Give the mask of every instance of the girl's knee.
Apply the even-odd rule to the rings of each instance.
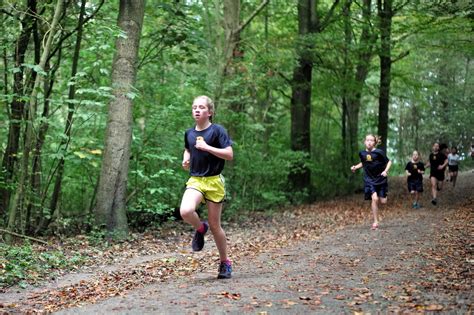
[[[383,204],[386,204],[387,202],[387,198],[380,198],[380,202]]]
[[[210,230],[211,228],[212,233],[214,233],[220,230],[221,229],[221,225],[220,222],[216,222],[212,220],[209,220],[208,222]]]
[[[183,207],[183,205],[180,209],[180,214],[183,218],[187,217],[191,215],[195,212],[196,209],[192,207]]]

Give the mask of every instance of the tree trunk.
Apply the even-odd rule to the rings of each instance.
[[[236,113],[242,112],[244,108],[244,104],[242,101],[242,86],[235,86],[232,82],[239,79],[241,72],[239,68],[239,64],[244,55],[244,51],[240,47],[241,33],[239,30],[241,17],[240,16],[240,0],[224,0],[224,8],[223,12],[224,16],[224,32],[225,36],[223,56],[223,68],[221,71],[220,82],[218,86],[218,91],[215,102],[217,107],[219,104],[222,96],[228,100],[227,106],[231,112]],[[236,138],[236,131],[240,129],[237,124],[230,124],[228,127],[229,134]],[[227,163],[229,168],[233,168],[233,160]],[[227,86],[226,82],[230,82],[231,84]]]
[[[302,153],[301,158],[294,162],[290,170],[289,178],[290,189],[295,192],[304,192],[301,196],[301,201],[308,201],[312,194],[311,179],[311,171],[306,163],[311,157],[311,104],[313,59],[312,52],[314,45],[313,39],[309,35],[320,33],[331,22],[334,11],[340,0],[334,0],[330,9],[323,19],[318,15],[319,7],[318,9],[319,0],[298,0],[298,29],[300,41],[297,48],[298,58],[297,65],[293,71],[291,105],[291,149],[296,152]]]
[[[33,134],[33,125],[35,121],[36,108],[37,104],[37,94],[43,80],[43,75],[38,73],[35,79],[33,89],[30,96],[29,108],[28,113],[28,117],[25,129],[25,136],[23,152],[21,159],[18,184],[14,197],[10,205],[9,211],[8,224],[7,226],[8,230],[13,232],[15,230],[17,214],[21,212],[25,204],[28,204],[28,201],[30,193],[27,180],[29,173],[30,152],[33,146],[34,135]],[[43,50],[38,67],[43,70],[45,66],[60,17],[63,5],[63,0],[58,0],[55,9],[54,15],[48,37]],[[11,243],[11,237],[7,236],[6,241]]]
[[[47,228],[55,216],[60,195],[64,170],[65,161],[64,157],[71,139],[71,134],[74,114],[75,112],[75,105],[72,101],[75,99],[76,85],[74,84],[69,86],[68,101],[68,111],[64,133],[65,137],[63,137],[60,144],[63,154],[58,163],[56,174],[55,182],[49,206],[50,214],[47,219],[43,217],[35,232],[38,233],[42,229]],[[87,0],[82,0],[81,3],[80,11],[77,29],[77,36],[72,61],[71,78],[75,77],[77,73],[79,59],[82,40],[84,19],[85,13],[85,8]]]
[[[36,22],[36,0],[29,0],[27,6],[26,13],[22,21],[22,30],[17,41],[15,49],[15,67],[20,70],[14,73],[13,93],[14,97],[10,106],[9,129],[7,144],[3,157],[2,164],[2,169],[5,173],[4,178],[5,183],[9,184],[12,180],[19,149],[19,143],[21,128],[21,122],[23,119],[25,103],[24,97],[25,93],[23,84],[24,78],[23,66],[25,59],[25,55],[29,42],[33,27]],[[0,189],[0,220],[6,214],[9,204],[11,192],[7,189]]]
[[[126,38],[119,37],[116,41],[116,49],[112,69],[112,82],[114,98],[109,104],[107,128],[105,138],[105,146],[95,209],[96,224],[102,227],[106,227],[109,233],[109,237],[124,238],[128,236],[128,229],[126,211],[126,193],[132,131],[132,110],[133,86],[136,76],[139,45],[144,14],[145,0],[121,0],[118,21],[119,27],[127,34]]]
[[[265,7],[269,2],[269,0],[263,0],[251,15],[243,22],[241,22],[241,16],[240,12],[241,6],[240,0],[224,0],[223,16],[224,26],[224,36],[225,36],[222,54],[223,59],[220,67],[219,68],[220,81],[218,84],[215,94],[215,103],[218,104],[222,94],[225,93],[233,95],[232,91],[223,92],[225,81],[240,71],[235,65],[244,55],[244,51],[240,48],[241,33],[250,23]]]
[[[380,60],[380,76],[379,99],[378,135],[382,141],[380,148],[381,150],[386,151],[387,145],[389,114],[390,90],[391,80],[391,68],[392,64],[391,55],[391,26],[393,14],[392,7],[392,0],[378,0],[377,3],[378,10],[381,45],[379,56]]]
[[[353,45],[353,31],[351,23],[351,10],[352,0],[346,0],[342,12],[345,38],[343,50],[343,59],[344,63],[341,86],[342,92],[342,100],[341,104],[342,110],[341,121],[342,151],[341,162],[342,173],[345,177],[349,177],[347,169],[352,162],[352,157],[350,137],[351,136],[348,131],[349,106],[351,86],[352,86],[351,81],[353,73],[353,66],[350,47]]]
[[[291,148],[293,151],[303,153],[302,159],[295,161],[290,170],[289,179],[292,191],[304,192],[311,193],[311,175],[310,170],[305,161],[310,159],[311,153],[311,140],[310,135],[311,109],[312,76],[313,62],[310,52],[313,47],[312,39],[308,39],[308,35],[316,32],[319,21],[316,12],[316,3],[312,0],[298,0],[298,16],[299,34],[301,41],[298,48],[298,62],[293,72],[291,106]]]
[[[224,76],[229,72],[229,67],[232,63],[235,57],[241,57],[244,53],[239,49],[240,37],[240,31],[238,31],[240,24],[240,0],[224,0],[224,29],[225,35],[224,56],[224,60],[225,60],[223,72]]]
[[[31,233],[32,225],[32,215],[34,218],[35,222],[33,225],[37,225],[38,221],[38,217],[43,217],[42,207],[39,207],[42,210],[38,211],[38,204],[40,204],[41,187],[42,157],[42,149],[49,125],[48,124],[49,109],[50,99],[54,82],[54,71],[51,71],[47,63],[45,66],[45,72],[51,73],[49,81],[45,79],[43,88],[44,94],[44,103],[42,117],[45,118],[40,124],[35,146],[33,153],[32,164],[31,181],[30,185],[32,194],[33,201],[28,204],[27,207],[25,222],[25,233]],[[55,67],[56,69],[59,65],[58,63]],[[33,214],[37,212],[35,217]]]
[[[360,106],[361,106],[362,91],[369,72],[370,62],[373,56],[373,47],[376,39],[370,30],[371,10],[371,0],[364,0],[362,17],[363,25],[358,48],[355,73],[354,76],[354,86],[349,95],[347,114],[348,112],[347,122],[348,122],[349,144],[349,154],[351,161],[357,160],[359,142],[358,131]]]

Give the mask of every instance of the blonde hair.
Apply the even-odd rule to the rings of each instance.
[[[380,145],[382,142],[382,137],[377,135],[372,134],[368,134],[365,136],[365,140],[368,137],[373,137],[375,141],[375,146]]]
[[[213,100],[209,97],[205,95],[202,95],[195,97],[193,102],[198,99],[203,99],[206,101],[206,105],[207,105],[209,111],[213,113],[212,114],[209,118],[209,119],[212,123],[212,120],[215,114],[215,106]]]

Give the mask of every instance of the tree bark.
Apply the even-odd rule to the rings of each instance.
[[[391,55],[391,27],[393,14],[392,5],[392,0],[378,0],[377,5],[379,20],[379,25],[381,44],[379,55],[380,61],[380,75],[379,98],[378,136],[381,138],[382,142],[379,148],[384,151],[386,151],[387,145],[389,114],[390,91],[391,79],[391,68],[392,64]]]
[[[362,11],[362,18],[363,24],[358,46],[357,48],[355,73],[351,72],[351,78],[348,79],[354,82],[353,87],[348,89],[347,106],[347,128],[348,136],[349,160],[353,161],[357,158],[359,142],[358,132],[359,120],[359,115],[363,88],[369,72],[370,62],[373,56],[373,47],[376,39],[370,29],[371,11],[371,0],[364,0]],[[352,29],[347,31],[352,33]]]
[[[350,47],[353,45],[353,31],[351,23],[351,10],[352,0],[346,0],[344,4],[342,12],[344,29],[344,38],[345,38],[343,50],[344,57],[343,58],[344,63],[341,86],[342,86],[342,99],[341,103],[342,113],[341,118],[342,154],[342,172],[347,178],[348,176],[346,170],[352,161],[352,157],[350,137],[348,125],[350,90],[351,92],[351,82],[353,70],[353,66]]]
[[[304,161],[311,158],[311,139],[310,135],[311,113],[312,76],[313,62],[310,52],[313,47],[312,39],[307,36],[318,31],[319,18],[316,13],[317,2],[313,0],[298,0],[298,29],[300,40],[298,51],[298,62],[293,72],[291,106],[291,149],[296,152],[304,153],[304,157],[295,162],[291,167],[289,178],[292,191],[306,191],[309,195],[311,192],[311,173],[309,168]]]
[[[113,100],[109,103],[108,118],[105,139],[105,146],[95,209],[95,215],[96,223],[101,227],[106,227],[110,237],[121,239],[127,237],[128,233],[126,210],[126,194],[132,131],[132,123],[133,87],[136,77],[139,45],[145,7],[145,0],[121,0],[118,21],[119,27],[127,34],[126,38],[119,37],[116,41],[116,49],[112,69]]]
[[[224,91],[224,83],[232,76],[241,72],[236,65],[244,56],[244,51],[240,48],[241,34],[242,32],[251,22],[265,7],[269,2],[269,0],[263,0],[255,10],[245,21],[241,23],[241,16],[240,12],[241,6],[240,0],[224,0],[223,18],[224,22],[224,42],[222,56],[223,54],[223,60],[219,69],[220,81],[216,89],[215,96],[215,103],[217,108],[222,94],[233,95],[235,91]],[[236,108],[235,104],[230,106],[231,110],[238,111],[242,108]]]
[[[64,172],[65,161],[64,157],[71,139],[71,134],[74,114],[75,112],[75,104],[71,101],[75,100],[76,84],[69,85],[68,100],[68,111],[64,133],[65,137],[62,138],[60,145],[63,155],[59,160],[56,172],[55,182],[49,206],[50,212],[49,218],[45,218],[43,217],[35,232],[38,233],[42,229],[47,228],[55,216],[61,192],[62,181]],[[75,77],[77,73],[81,47],[86,4],[87,0],[81,0],[81,4],[77,29],[77,33],[75,45],[72,62],[71,78]]]
[[[302,153],[302,157],[293,163],[290,170],[289,178],[290,188],[295,192],[307,192],[300,196],[303,201],[308,201],[312,194],[311,179],[311,172],[306,162],[311,158],[311,108],[313,59],[312,52],[314,45],[313,39],[309,36],[322,32],[327,25],[331,22],[335,9],[340,0],[334,0],[330,9],[326,15],[322,18],[318,13],[321,8],[318,8],[319,0],[298,0],[298,29],[300,42],[297,48],[298,58],[297,65],[294,69],[292,83],[291,110],[291,149],[296,152]]]
[[[30,193],[27,180],[29,173],[30,152],[33,145],[33,125],[35,121],[36,108],[37,104],[37,96],[39,88],[43,81],[43,75],[39,73],[35,78],[33,90],[31,91],[28,113],[28,117],[25,129],[25,135],[23,153],[21,160],[18,184],[14,197],[10,205],[9,212],[7,230],[14,232],[16,225],[16,220],[17,214],[23,209],[24,205],[28,203]],[[53,40],[63,7],[63,0],[58,0],[56,6],[48,37],[43,50],[38,67],[43,70],[45,67],[46,61],[49,55]],[[6,241],[11,243],[11,238],[7,235]]]
[[[240,25],[240,0],[224,0],[224,25],[225,39],[224,52],[225,64],[223,72],[225,76],[227,73],[229,62],[230,64],[235,57],[239,57],[244,53],[239,50],[240,37],[240,33],[238,29]]]
[[[36,22],[36,0],[28,0],[26,13],[22,21],[22,30],[18,38],[15,49],[15,66],[19,70],[13,74],[14,81],[13,86],[13,91],[14,97],[10,106],[9,129],[7,144],[3,157],[2,164],[2,169],[5,173],[4,181],[8,184],[12,180],[19,150],[19,142],[24,111],[26,102],[24,98],[25,93],[24,88],[24,76],[23,65],[25,60],[25,56],[28,46],[32,31]],[[0,191],[0,218],[3,218],[7,211],[9,204],[11,193],[8,189],[1,188]]]

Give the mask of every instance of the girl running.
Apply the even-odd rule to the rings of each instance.
[[[458,153],[457,147],[452,147],[451,151],[452,152],[448,154],[448,165],[450,181],[452,182],[453,187],[455,187],[458,174],[458,168],[460,157]]]
[[[425,168],[423,163],[420,161],[420,157],[419,152],[415,150],[412,155],[412,159],[407,164],[405,169],[407,176],[407,182],[408,190],[413,197],[413,202],[412,207],[416,209],[421,208],[419,201],[419,196],[423,191],[423,176]]]
[[[360,151],[359,155],[361,162],[351,167],[351,171],[354,172],[360,168],[364,168],[364,184],[365,200],[371,200],[371,207],[373,218],[372,230],[378,229],[379,225],[378,215],[379,203],[384,204],[387,202],[388,183],[387,179],[388,173],[392,163],[387,157],[385,152],[375,147],[381,141],[375,135],[370,134],[365,137],[365,150]]]
[[[197,251],[202,251],[205,241],[204,237],[209,228],[212,232],[220,257],[220,262],[218,272],[218,279],[226,279],[231,278],[232,266],[227,254],[227,242],[226,235],[221,226],[221,215],[225,192],[224,178],[221,174],[226,160],[233,160],[232,141],[223,127],[212,123],[212,118],[215,113],[213,100],[206,96],[199,96],[194,99],[192,106],[192,114],[195,121],[195,126],[185,131],[185,146],[182,164],[183,168],[190,171],[190,177],[186,184],[186,189],[183,195],[180,209],[180,213],[184,221],[192,225],[196,229],[192,243],[192,250]],[[208,210],[208,222],[201,221],[196,211],[197,207],[202,202],[206,203]]]
[[[437,192],[442,189],[443,182],[445,178],[445,170],[448,160],[446,156],[440,150],[440,144],[437,142],[435,142],[432,147],[432,152],[429,156],[429,163],[425,166],[430,168],[430,177],[431,185],[432,199],[431,203],[434,205],[437,205]]]

